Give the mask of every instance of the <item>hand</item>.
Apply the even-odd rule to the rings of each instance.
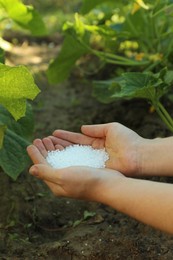
[[[101,148],[105,148],[110,158],[106,163],[106,167],[112,169],[119,171],[127,176],[134,176],[140,174],[141,168],[141,158],[142,148],[143,144],[147,142],[147,139],[141,138],[138,134],[124,126],[118,123],[110,123],[108,124],[96,125],[92,125],[82,126],[81,130],[82,134],[61,130],[55,130],[52,136],[42,139],[44,140],[37,139],[34,141],[34,145],[39,146],[40,151],[45,157],[47,154],[47,150],[63,149],[65,147],[74,144],[90,145],[94,148],[100,149]]]
[[[40,147],[38,144],[38,149],[35,145],[31,145],[27,147],[27,151],[31,159],[35,165],[30,168],[30,173],[38,178],[43,180],[48,186],[53,193],[57,196],[69,197],[73,198],[89,200],[97,201],[101,202],[103,200],[105,188],[109,190],[109,186],[114,186],[112,185],[118,184],[118,180],[124,176],[118,172],[108,169],[97,169],[90,167],[71,167],[60,169],[55,169],[48,165],[44,157],[40,151]]]

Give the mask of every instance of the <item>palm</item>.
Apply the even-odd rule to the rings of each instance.
[[[94,137],[83,134],[75,133],[62,130],[56,130],[53,135],[42,139],[44,140],[35,139],[34,144],[45,158],[48,150],[63,149],[67,146],[77,144],[86,145],[90,145],[94,148],[98,149],[105,148],[109,155],[109,159],[106,164],[107,168],[110,168],[121,172],[127,175],[133,175],[136,169],[136,149],[137,143],[140,138],[136,133],[121,125],[118,129],[116,125],[116,132],[113,124],[109,126],[106,133],[103,138],[101,133],[99,137]]]

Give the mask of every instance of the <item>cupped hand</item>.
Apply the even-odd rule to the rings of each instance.
[[[98,149],[105,148],[109,155],[109,159],[106,163],[106,167],[112,169],[116,170],[121,172],[127,176],[134,176],[140,174],[141,154],[142,149],[141,148],[146,141],[146,139],[142,138],[138,134],[126,127],[118,123],[107,123],[109,124],[93,125],[88,125],[82,126],[81,131],[83,133],[77,133],[61,130],[55,130],[52,135],[46,138],[43,138],[43,140],[37,139],[33,142],[35,146],[39,147],[40,152],[45,156],[47,155],[47,150],[63,149],[67,146],[75,144],[90,145],[94,148]]]
[[[69,197],[73,198],[89,200],[101,202],[104,201],[104,189],[108,190],[113,185],[118,184],[118,181],[124,176],[120,173],[109,169],[97,169],[90,167],[69,167],[61,169],[55,169],[48,165],[47,161],[42,153],[43,152],[41,146],[36,147],[35,145],[31,145],[27,147],[27,151],[30,157],[34,164],[29,170],[31,174],[44,181],[48,186],[53,193],[57,196]],[[44,152],[47,150],[45,148]]]

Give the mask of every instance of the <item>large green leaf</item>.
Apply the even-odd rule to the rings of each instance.
[[[10,67],[6,65],[0,64],[0,104],[2,104],[13,116],[13,117],[17,120],[25,115],[26,107],[26,99],[30,99],[33,100],[40,91],[36,85],[35,86],[34,80],[32,76],[26,67],[22,66],[14,67]]]
[[[26,152],[26,148],[29,143],[28,139],[30,138],[33,132],[33,118],[32,109],[30,105],[27,105],[26,116],[22,118],[16,122],[7,110],[0,106],[0,124],[3,124],[7,129],[5,133],[2,150],[1,148],[0,151],[0,166],[9,176],[15,180],[16,180],[19,174],[25,169],[26,165],[29,161],[29,160],[28,156]]]
[[[7,126],[7,127],[18,135],[22,137],[22,138],[29,139],[33,136],[32,135],[34,128],[34,122],[33,113],[31,105],[27,103],[27,107],[25,116],[20,119],[16,122],[12,116],[10,114],[4,107],[0,105],[0,123]]]
[[[153,95],[154,86],[152,84],[151,80],[152,78],[150,74],[148,72],[147,74],[135,72],[134,73],[129,72],[131,73],[124,73],[122,77],[121,84],[120,82],[121,87],[121,91],[118,91],[120,92],[114,94],[113,97],[115,96],[116,97],[133,98],[137,97],[138,98],[150,98],[150,95]]]
[[[69,75],[73,67],[78,59],[83,55],[89,51],[78,41],[77,36],[76,38],[69,34],[67,34],[64,41],[62,48],[58,56],[50,65],[48,69],[47,74],[48,78],[51,83],[58,83],[63,81],[68,78]]]
[[[33,35],[38,36],[46,35],[47,33],[47,31],[44,23],[38,12],[31,6],[27,6],[23,4],[20,0],[0,0],[0,4],[5,10],[7,14],[11,19],[22,27],[26,29],[30,30]]]
[[[4,136],[6,128],[6,126],[5,125],[1,125],[0,123],[0,150],[2,148]]]
[[[3,147],[0,151],[0,165],[6,174],[7,174],[14,180],[16,180],[20,173],[25,169],[27,161],[29,163],[29,159],[26,152],[26,148],[29,143],[24,139],[10,130],[7,129],[6,134],[4,138]]]
[[[125,73],[120,77],[105,81],[95,81],[93,84],[94,87],[93,94],[96,97],[102,102],[111,102],[117,99],[122,99],[142,98],[156,102],[172,87],[173,81],[173,71],[167,71],[166,69],[162,69],[160,72],[155,74],[151,73],[147,73],[133,72]]]

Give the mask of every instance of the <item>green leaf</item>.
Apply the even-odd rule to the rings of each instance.
[[[3,6],[9,17],[10,18],[16,23],[18,24],[25,29],[26,29],[30,30],[33,35],[38,36],[46,35],[47,33],[47,31],[44,23],[38,12],[31,6],[27,6],[23,4],[20,0],[0,0],[0,4]]]
[[[93,212],[85,210],[84,213],[84,215],[83,219],[86,220],[91,217],[95,216],[96,214],[96,212]]]
[[[25,116],[20,119],[16,122],[10,114],[4,107],[0,105],[0,124],[6,125],[8,128],[9,129],[14,132],[18,135],[22,137],[22,138],[29,139],[33,136],[32,135],[34,128],[34,119],[33,115],[32,106],[31,105],[27,103],[26,112]]]
[[[4,136],[6,128],[6,126],[4,125],[0,125],[0,150],[2,148]]]
[[[73,222],[73,227],[75,227],[81,224],[83,220],[81,219],[79,220],[77,220]]]
[[[173,81],[173,71],[167,71],[166,69],[162,69],[160,72],[155,74],[151,73],[147,73],[133,72],[125,73],[120,77],[105,81],[95,81],[93,84],[94,87],[93,94],[96,97],[102,102],[106,103],[111,102],[117,99],[124,99],[141,98],[149,100],[153,102],[157,102],[160,98],[162,96],[172,87]]]
[[[130,72],[128,73],[124,73],[121,77],[117,78],[114,79],[110,81],[104,81],[104,83],[99,82],[95,82],[94,84],[95,90],[95,96],[98,95],[99,100],[101,99],[106,102],[110,102],[115,100],[118,99],[125,98],[123,99],[140,98],[152,99],[155,94],[155,90],[154,86],[150,83],[150,75],[136,72]],[[102,87],[101,91],[99,93],[99,85],[103,86]],[[106,93],[105,98],[104,100],[104,93]]]
[[[173,83],[173,71],[167,71],[165,75],[164,74],[164,79],[165,83],[169,85]]]
[[[0,124],[3,124],[7,129],[5,133],[3,145],[2,149],[0,151],[0,165],[6,174],[7,173],[12,179],[16,180],[19,175],[25,168],[29,160],[26,150],[27,145],[29,145],[29,141],[25,139],[29,139],[33,133],[33,117],[31,105],[27,104],[27,108],[26,115],[24,118],[22,118],[16,122],[7,110],[0,106]]]
[[[78,41],[78,39],[69,34],[70,35],[67,34],[64,41],[62,48],[58,56],[49,66],[47,73],[48,78],[50,83],[58,83],[63,81],[68,78],[69,75],[77,60],[83,55],[89,51]]]
[[[7,129],[6,134],[4,138],[3,148],[0,151],[0,165],[4,171],[6,173],[14,180],[16,180],[19,175],[24,169],[26,166],[26,162],[30,162],[26,152],[26,148],[29,143],[24,139],[10,130]]]
[[[23,24],[22,21],[19,21],[18,24],[25,29],[31,30],[29,31],[33,34],[31,35],[38,36],[44,36],[48,34],[46,33],[48,33],[44,23],[42,19],[39,14],[33,7],[29,6],[30,7],[27,7],[28,14],[30,14],[32,18],[27,24]]]
[[[30,99],[33,100],[40,91],[36,85],[35,86],[34,80],[32,76],[26,67],[22,66],[14,67],[10,67],[6,65],[0,64],[0,104],[2,104],[13,116],[16,120],[17,120],[25,115],[26,107],[26,99]]]
[[[113,96],[117,97],[132,98],[145,98],[150,99],[151,95],[153,95],[154,86],[151,83],[151,76],[152,75],[148,74],[133,72],[135,73],[132,72],[128,73],[124,73],[122,77],[121,86],[121,90],[119,93],[115,93]]]

